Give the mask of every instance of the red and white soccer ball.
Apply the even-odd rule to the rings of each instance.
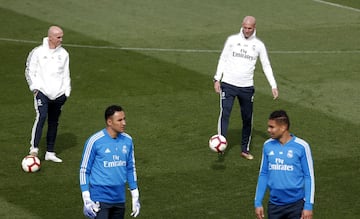
[[[31,155],[27,155],[27,156],[23,158],[22,163],[22,169],[26,172],[36,172],[40,169],[41,165],[39,158],[35,156]]]
[[[211,150],[216,152],[220,153],[224,152],[227,146],[227,141],[225,137],[219,134],[216,134],[211,137],[209,141],[209,146]]]

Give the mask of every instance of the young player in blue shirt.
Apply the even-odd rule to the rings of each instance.
[[[255,212],[257,219],[264,219],[264,211],[262,203],[266,190],[269,189],[270,196],[268,206],[268,219],[312,219],[315,188],[313,161],[309,144],[303,140],[295,136],[289,132],[290,122],[287,113],[282,110],[272,112],[269,118],[267,130],[271,138],[264,143],[262,158],[256,191],[255,200]]]
[[[131,216],[135,217],[139,215],[140,209],[139,194],[135,164],[134,149],[132,138],[124,132],[126,124],[125,117],[125,112],[121,106],[111,105],[105,111],[105,115],[106,127],[93,135],[86,141],[83,152],[80,168],[80,184],[84,205],[84,215],[90,218],[103,219],[123,219],[125,212],[126,183],[128,183],[132,198],[132,211]]]

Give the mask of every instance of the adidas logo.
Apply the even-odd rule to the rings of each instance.
[[[110,149],[108,148],[106,148],[105,153],[111,153]]]

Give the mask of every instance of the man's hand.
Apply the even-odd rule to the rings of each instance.
[[[136,189],[129,191],[131,192],[132,200],[132,213],[130,215],[133,217],[137,217],[139,215],[140,211],[139,193],[139,191],[136,187]]]
[[[100,211],[100,206],[99,202],[95,203],[90,199],[90,195],[89,191],[86,191],[82,192],[83,201],[84,203],[83,212],[86,217],[93,219],[97,216],[97,212]]]
[[[274,100],[277,99],[279,94],[278,93],[278,89],[277,88],[273,88],[272,91],[273,98]]]
[[[258,207],[256,208],[255,209],[256,218],[258,219],[262,219],[266,216],[264,216],[264,211],[263,207]]]
[[[86,217],[93,219],[97,216],[97,212],[100,210],[100,206],[98,202],[96,203],[94,203],[94,202],[90,200],[91,201],[87,201],[87,203],[84,203],[84,205],[83,212]]]
[[[312,219],[313,212],[311,211],[313,210],[303,210],[302,213],[301,219]]]
[[[220,94],[221,90],[221,86],[219,81],[215,81],[214,84],[214,88],[216,93]]]

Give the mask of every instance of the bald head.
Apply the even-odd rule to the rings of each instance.
[[[51,49],[55,49],[57,47],[61,45],[63,37],[63,31],[60,27],[56,26],[51,26],[48,31],[49,48]]]
[[[244,24],[248,24],[256,26],[254,25],[256,25],[256,21],[255,17],[251,16],[246,16],[245,18],[244,16],[243,23]]]
[[[256,28],[256,21],[255,17],[251,16],[245,16],[242,23],[242,30],[245,37],[246,38],[248,38],[253,35]]]
[[[58,26],[51,26],[48,30],[48,36],[51,35],[57,34],[58,33],[63,32],[61,28]]]

